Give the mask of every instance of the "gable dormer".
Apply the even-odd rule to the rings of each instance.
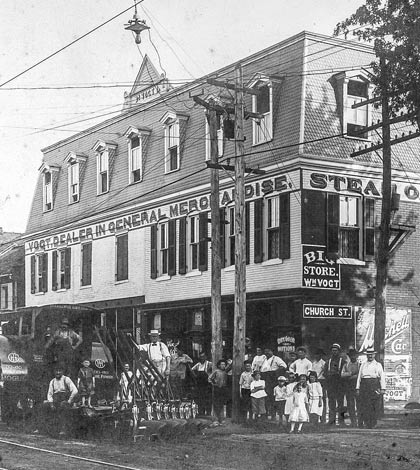
[[[123,110],[133,106],[137,106],[148,102],[158,97],[172,89],[168,79],[164,75],[159,73],[147,55],[145,55],[132,88],[130,92],[124,94],[124,103]]]

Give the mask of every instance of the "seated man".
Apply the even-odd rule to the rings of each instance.
[[[63,375],[63,367],[57,366],[55,370],[55,377],[50,381],[47,395],[47,399],[41,406],[37,424],[42,424],[43,428],[55,432],[56,428],[60,429],[59,435],[64,435],[68,427],[71,417],[69,410],[77,394],[77,389],[75,385],[69,377]]]

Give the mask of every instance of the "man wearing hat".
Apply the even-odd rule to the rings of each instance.
[[[64,373],[73,377],[76,375],[76,363],[74,351],[79,347],[82,342],[82,337],[71,328],[68,319],[64,317],[61,321],[59,328],[50,336],[45,345],[45,350],[51,348],[50,352],[55,365],[59,364],[64,369]]]
[[[348,350],[349,361],[344,364],[342,371],[342,376],[344,389],[344,393],[346,398],[347,408],[351,423],[352,427],[357,425],[356,416],[356,384],[359,371],[359,363],[357,360],[357,352],[354,348],[350,347]]]
[[[326,379],[325,386],[326,384],[329,412],[329,417],[328,424],[332,425],[335,424],[337,412],[338,412],[338,416],[339,424],[344,424],[344,412],[343,408],[344,402],[344,393],[343,380],[341,376],[345,362],[341,355],[341,347],[337,342],[331,345],[331,357],[325,362],[324,374]]]
[[[160,341],[160,332],[156,329],[152,329],[149,334],[150,339],[150,343],[143,344],[137,346],[140,351],[146,351],[149,359],[160,373],[167,378],[170,373],[170,361],[171,357],[168,348],[164,343]]]
[[[385,376],[382,365],[375,360],[376,351],[372,348],[368,348],[365,352],[368,360],[362,364],[359,371],[356,384],[356,392],[359,397],[358,401],[359,407],[359,427],[363,427],[364,425],[368,428],[374,428],[376,425],[381,402],[380,398],[385,392],[386,385],[385,380]]]

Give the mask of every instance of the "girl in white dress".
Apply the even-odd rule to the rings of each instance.
[[[308,394],[309,398],[309,412],[310,422],[315,424],[319,424],[321,418],[323,413],[323,392],[321,384],[317,380],[317,373],[312,370],[309,374]]]
[[[298,433],[301,433],[303,423],[309,421],[309,417],[307,409],[308,404],[308,400],[307,389],[303,388],[301,383],[298,383],[295,387],[293,394],[293,406],[289,418],[291,425],[290,433],[293,433],[295,428],[296,423],[298,423]]]
[[[291,412],[293,404],[293,392],[295,387],[297,383],[296,378],[294,372],[288,372],[287,375],[288,379],[288,383],[286,386],[286,399],[284,415],[285,415],[287,421],[289,421],[289,416]]]

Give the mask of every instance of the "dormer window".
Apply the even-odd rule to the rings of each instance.
[[[165,162],[165,173],[168,173],[179,170],[180,166],[180,146],[181,142],[180,135],[180,119],[187,119],[187,116],[181,115],[171,112],[167,112],[160,120],[164,127]]]
[[[272,126],[273,120],[272,111],[273,107],[272,96],[272,83],[266,78],[260,78],[252,83],[251,87],[255,88],[259,93],[258,95],[253,95],[252,100],[252,111],[263,116],[259,119],[253,119],[253,145],[257,145],[266,142],[271,141],[273,137],[273,130]]]
[[[347,134],[348,136],[368,138],[367,132],[361,133],[361,132],[368,124],[368,107],[367,105],[352,109],[352,105],[368,99],[368,83],[357,80],[349,80],[347,84],[347,107],[346,111],[347,117]]]
[[[150,130],[146,129],[139,129],[131,127],[126,131],[125,135],[128,141],[128,155],[129,177],[129,184],[137,183],[142,180],[143,176],[143,159],[144,155],[143,142],[145,136],[150,134]]]
[[[80,180],[81,166],[86,160],[86,156],[80,155],[75,154],[74,152],[70,152],[66,157],[65,162],[68,166],[68,190],[69,204],[72,204],[78,202],[80,198]]]
[[[361,72],[354,72],[350,74],[347,72],[341,72],[334,75],[330,80],[333,86],[337,103],[337,107],[342,125],[342,132],[349,137],[361,139],[369,139],[369,133],[364,131],[371,120],[371,105],[367,104],[356,108],[351,107],[355,104],[363,102],[367,100],[371,97],[372,86],[366,76]]]
[[[43,207],[43,212],[48,212],[53,210],[54,206],[55,188],[56,190],[57,177],[60,167],[43,163],[39,170],[42,175]]]
[[[110,185],[110,170],[109,172],[110,151],[116,149],[116,144],[99,141],[95,144],[94,149],[97,154],[97,194],[100,195],[108,192]]]
[[[52,197],[52,177],[51,172],[47,171],[46,171],[43,176],[44,207],[44,211],[48,211],[52,210],[53,206],[51,205],[53,204]]]

